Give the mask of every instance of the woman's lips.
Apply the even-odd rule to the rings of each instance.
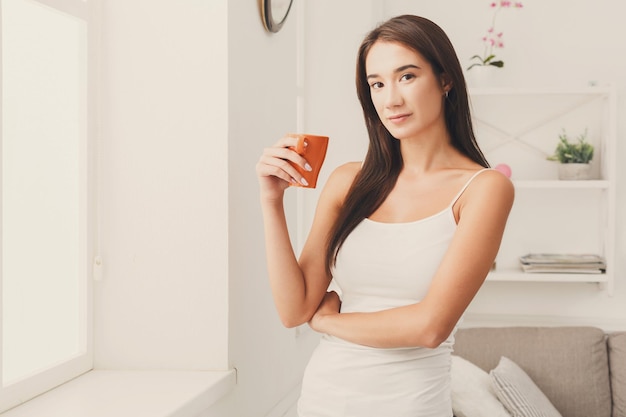
[[[399,114],[397,115],[389,116],[388,119],[390,122],[395,123],[401,123],[407,119],[410,115],[411,114]]]

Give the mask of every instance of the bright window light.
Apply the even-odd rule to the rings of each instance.
[[[88,325],[88,287],[90,247],[89,206],[88,89],[87,24],[85,20],[53,8],[48,0],[45,5],[32,0],[1,0],[2,61],[1,199],[1,287],[2,317],[1,321],[0,394],[15,386],[27,384],[29,379],[89,354]],[[0,401],[0,412],[8,406]]]

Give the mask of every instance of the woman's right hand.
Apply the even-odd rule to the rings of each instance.
[[[294,150],[288,148],[296,146],[298,139],[295,137],[285,136],[272,146],[264,149],[264,150],[256,165],[256,171],[260,187],[261,198],[269,200],[282,199],[284,194],[284,190],[291,185],[296,185],[300,183],[307,186],[306,179],[288,162],[290,161],[301,166],[306,170],[310,170],[310,167],[306,160]]]

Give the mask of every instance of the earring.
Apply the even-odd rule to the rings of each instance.
[[[447,100],[449,93],[449,91],[445,91],[445,97]]]

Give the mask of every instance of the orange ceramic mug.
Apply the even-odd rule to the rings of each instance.
[[[294,150],[306,159],[312,169],[311,171],[307,171],[298,165],[292,164],[301,175],[305,178],[309,185],[305,186],[298,182],[296,185],[307,188],[315,188],[319,173],[325,158],[327,148],[329,139],[327,136],[323,136],[306,134],[289,134],[286,136],[298,138],[298,141],[295,147],[290,147],[290,149]]]

